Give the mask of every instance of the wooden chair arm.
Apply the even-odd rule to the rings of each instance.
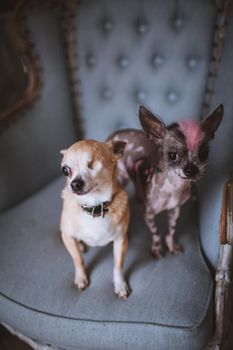
[[[222,196],[222,207],[221,211],[220,228],[220,241],[221,245],[229,244],[232,245],[233,243],[233,176],[225,183]]]
[[[233,175],[226,183],[225,183],[222,196],[222,205],[220,223],[220,242],[221,244],[219,260],[215,276],[215,330],[214,341],[212,344],[211,349],[222,349],[227,339],[228,332],[231,324],[233,300],[232,295],[232,277],[233,255],[233,245],[232,247],[233,239]]]

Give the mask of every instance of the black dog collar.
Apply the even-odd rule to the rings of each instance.
[[[101,204],[94,206],[91,207],[84,205],[81,206],[82,210],[86,212],[88,214],[92,216],[93,218],[96,217],[102,216],[104,219],[105,214],[109,211],[108,207],[111,202],[109,201],[105,201],[107,202],[102,202]]]

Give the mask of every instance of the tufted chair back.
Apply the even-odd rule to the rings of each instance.
[[[80,112],[86,136],[103,139],[113,130],[124,127],[139,127],[137,115],[139,104],[145,104],[161,116],[169,123],[177,119],[190,118],[200,119],[212,50],[213,33],[218,9],[214,1],[173,1],[126,0],[112,1],[101,0],[97,1],[88,0],[79,2],[74,22],[75,28],[72,33],[76,43],[76,69],[74,73],[79,80],[78,85],[81,92],[80,101]],[[99,128],[93,128],[98,123]]]
[[[111,0],[51,1],[46,2],[53,5],[48,7],[45,1],[28,1],[21,12],[25,16],[24,25],[30,32],[30,37],[39,55],[37,62],[42,70],[40,76],[43,83],[38,99],[32,104],[32,108],[1,133],[0,141],[0,158],[5,167],[1,172],[0,183],[3,189],[0,201],[0,209],[4,210],[23,199],[58,175],[59,171],[59,150],[67,146],[75,140],[74,115],[78,129],[84,137],[103,140],[114,130],[127,127],[139,127],[138,118],[138,109],[140,104],[144,104],[162,117],[167,124],[179,119],[190,118],[198,120],[207,113],[212,102],[212,107],[216,107],[217,103],[226,103],[224,96],[213,98],[225,32],[225,22],[228,15],[226,1],[202,0]],[[206,222],[202,214],[208,204],[200,205],[201,229],[203,246],[210,261],[215,265],[218,248],[217,237],[213,246],[211,232],[206,232]],[[223,137],[213,144],[213,149],[223,150],[225,142],[232,145],[228,131],[227,138]],[[209,202],[209,192],[203,188],[201,196],[205,204]],[[225,118],[228,130],[233,130],[229,112]],[[222,74],[228,77],[230,87],[232,81],[224,67]],[[225,160],[225,174],[229,165]],[[228,46],[229,56],[233,51]]]

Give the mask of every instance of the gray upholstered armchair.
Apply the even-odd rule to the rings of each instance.
[[[231,180],[225,187],[222,204],[221,198],[225,183],[229,178],[233,163],[232,139],[233,129],[233,69],[233,13],[228,0],[125,0],[39,1],[17,2],[15,10],[6,16],[9,40],[14,43],[19,56],[27,78],[25,95],[1,113],[0,156],[1,163],[0,178],[1,189],[0,204],[0,319],[6,326],[39,344],[69,349],[108,350],[132,349],[161,350],[201,350],[211,343],[221,349],[229,324],[232,247],[232,211],[233,185]],[[200,119],[211,109],[223,102],[225,109],[224,120],[212,145],[211,159],[206,175],[197,190],[197,201],[191,201],[184,207],[177,229],[178,237],[184,248],[184,253],[177,257],[167,255],[164,259],[157,261],[150,256],[150,236],[137,205],[133,206],[129,237],[129,249],[125,267],[126,276],[133,291],[129,299],[123,303],[113,295],[111,283],[111,247],[90,249],[85,258],[91,277],[91,287],[81,294],[73,288],[73,267],[60,239],[59,222],[61,207],[60,193],[65,180],[60,176],[60,160],[59,151],[81,137],[104,139],[114,130],[123,127],[139,127],[137,115],[140,103],[146,104],[168,122],[189,117]],[[219,227],[221,204],[222,208],[221,226]],[[219,242],[219,229],[221,233],[221,246]]]

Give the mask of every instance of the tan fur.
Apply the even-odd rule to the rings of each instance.
[[[102,143],[92,140],[86,140],[75,143],[67,150],[63,151],[62,166],[68,165],[72,171],[71,175],[67,177],[67,183],[62,193],[63,203],[63,207],[60,226],[64,244],[71,256],[75,267],[75,284],[79,290],[85,289],[88,285],[88,279],[85,270],[81,250],[77,242],[82,241],[90,246],[103,245],[113,241],[114,257],[114,286],[115,292],[121,299],[126,299],[129,294],[129,289],[125,281],[122,273],[122,269],[127,248],[127,233],[130,213],[129,212],[128,197],[126,193],[117,182],[117,162],[122,152],[122,147],[118,149],[115,142]],[[103,217],[93,217],[82,210],[81,205],[95,206],[106,201],[110,201],[107,214]],[[85,181],[85,185],[90,191],[81,195],[72,192],[70,184],[76,176],[80,176],[80,173]]]

